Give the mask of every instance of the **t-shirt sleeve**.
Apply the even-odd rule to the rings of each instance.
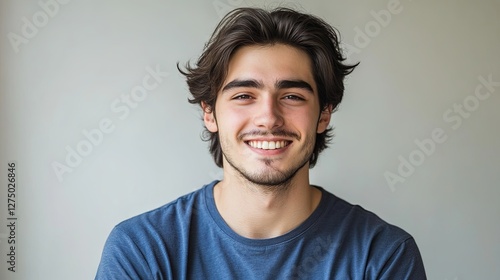
[[[427,280],[422,259],[418,247],[413,238],[408,238],[400,244],[385,263],[377,279],[386,280],[394,279],[407,280]]]
[[[115,227],[110,234],[105,244],[95,279],[97,280],[124,279],[153,279],[150,269],[142,252],[135,242],[130,237],[117,227]]]

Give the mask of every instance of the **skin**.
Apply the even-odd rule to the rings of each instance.
[[[227,76],[219,93],[215,107],[216,116],[204,103],[204,122],[209,131],[219,133],[223,155],[223,165],[224,179],[214,187],[214,196],[217,209],[228,225],[236,232],[244,237],[261,239],[279,236],[300,225],[316,208],[321,198],[321,192],[309,184],[309,159],[313,151],[316,134],[324,132],[328,126],[331,114],[331,108],[320,111],[317,89],[313,76],[311,60],[306,53],[296,48],[281,44],[260,46],[256,45],[242,47],[235,52],[230,60]],[[250,145],[250,141],[285,141],[287,146],[272,150],[259,149]]]

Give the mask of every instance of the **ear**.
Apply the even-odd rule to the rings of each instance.
[[[209,106],[204,102],[201,103],[201,104],[203,111],[203,117],[204,123],[206,127],[210,132],[214,133],[218,131],[218,129],[216,121],[212,108]]]
[[[327,128],[329,124],[331,117],[331,116],[333,109],[332,105],[328,105],[320,114],[320,116],[318,122],[317,129],[317,133],[320,134],[324,132]]]

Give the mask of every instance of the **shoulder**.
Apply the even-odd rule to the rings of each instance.
[[[171,256],[172,252],[185,252],[189,233],[189,228],[197,215],[204,212],[198,210],[204,203],[204,193],[210,184],[198,190],[183,196],[160,207],[128,219],[115,226],[109,235],[104,247],[96,279],[115,279],[119,278],[136,279],[152,279],[152,275],[169,275],[172,271],[172,267],[182,265],[183,260],[178,256],[172,260]]]
[[[371,240],[389,240],[396,243],[400,243],[407,239],[411,238],[410,234],[401,228],[387,222],[376,214],[366,209],[359,205],[355,205],[348,202],[343,199],[336,196],[325,190],[323,190],[323,194],[327,196],[328,205],[325,209],[325,218],[332,221],[337,229],[359,237],[363,236]]]
[[[123,234],[133,235],[149,233],[149,234],[156,233],[168,232],[174,229],[180,230],[187,225],[193,215],[198,214],[203,203],[203,192],[207,186],[204,186],[203,188],[182,196],[162,206],[123,221],[116,225],[113,231],[117,231]]]
[[[341,251],[347,252],[344,257],[359,259],[360,262],[364,264],[365,273],[377,279],[425,279],[425,273],[421,256],[414,238],[407,232],[401,228],[387,222],[374,213],[365,209],[358,205],[354,205],[325,191],[329,202],[323,217],[323,224],[332,224],[329,227],[330,234],[336,236],[337,245]],[[413,276],[408,278],[409,275]]]

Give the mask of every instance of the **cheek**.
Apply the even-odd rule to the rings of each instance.
[[[217,116],[217,121],[219,129],[219,132],[226,134],[239,133],[244,126],[248,118],[247,114],[243,110],[239,110],[227,108],[222,108],[222,110],[218,111]]]
[[[316,131],[317,124],[318,120],[318,115],[319,113],[312,110],[305,110],[301,111],[296,111],[290,114],[288,120],[289,124],[294,126],[298,129],[302,131]]]

